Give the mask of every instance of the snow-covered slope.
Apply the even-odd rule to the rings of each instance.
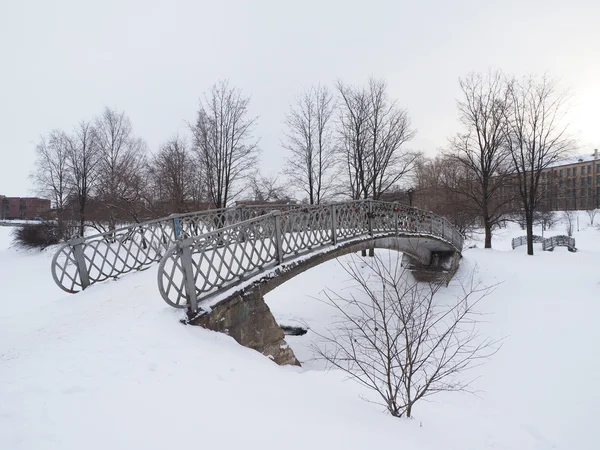
[[[169,308],[161,299],[156,288],[156,267],[93,287],[78,295],[67,295],[54,286],[49,269],[51,251],[37,253],[8,248],[10,228],[0,227],[0,449],[153,449],[201,447],[227,448],[348,449],[385,448],[426,450],[441,449],[596,449],[599,435],[594,422],[600,400],[600,388],[595,347],[600,335],[596,322],[600,308],[600,231],[589,227],[574,235],[580,252],[573,254],[562,249],[527,257],[524,248],[510,250],[510,238],[523,233],[513,227],[502,231],[494,243],[499,250],[472,249],[465,252],[458,277],[477,269],[477,275],[486,285],[500,283],[481,307],[489,314],[482,331],[494,337],[506,337],[501,351],[477,371],[479,395],[443,394],[415,407],[415,420],[398,420],[386,415],[379,407],[358,398],[370,394],[335,371],[323,371],[308,349],[315,333],[289,339],[304,368],[279,367],[256,352],[239,346],[227,336],[178,323],[182,313]],[[317,331],[328,327],[333,312],[318,299],[323,288],[344,289],[348,277],[338,262],[332,261],[299,276],[269,294],[266,299],[280,323],[304,322]],[[562,225],[550,234],[564,233]],[[443,295],[453,295],[451,286]],[[588,216],[580,215],[582,225]]]

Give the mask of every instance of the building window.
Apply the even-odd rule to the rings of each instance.
[[[591,186],[592,182],[592,177],[590,176],[587,177],[587,182],[588,186]]]
[[[590,174],[591,172],[591,167],[593,166],[589,165],[587,167],[587,173]]]
[[[567,176],[571,176],[571,168],[567,168]]]
[[[563,169],[560,169],[559,172],[559,176],[562,177],[563,175]]]

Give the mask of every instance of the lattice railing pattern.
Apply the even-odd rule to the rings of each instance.
[[[283,212],[274,212],[213,231],[203,235],[181,240],[169,249],[158,266],[158,283],[161,294],[168,304],[182,308],[187,307],[193,312],[198,311],[198,302],[292,258],[296,255],[352,238],[387,233],[415,234],[436,237],[450,244],[457,252],[462,250],[463,238],[446,219],[437,216],[432,213],[393,203],[367,200],[297,208]]]
[[[537,235],[533,235],[533,243],[542,243],[542,251],[551,251],[558,246],[562,246],[566,247],[573,252],[577,251],[576,246],[576,242],[574,238],[569,236],[561,235],[545,238],[541,236]],[[527,245],[527,236],[520,236],[512,239],[511,244],[513,249],[518,248],[516,247]]]
[[[132,271],[142,269],[160,260],[168,249],[178,240],[206,234],[213,230],[261,216],[268,212],[272,207],[260,205],[202,211],[194,213],[175,215],[122,228],[109,232],[72,240],[59,248],[52,261],[51,269],[54,280],[64,290],[71,293],[77,292],[92,284],[114,278]]]
[[[552,251],[556,247],[560,246],[567,247],[570,251],[575,252],[576,250],[576,242],[574,238],[569,236],[563,235],[558,235],[543,240],[542,245],[544,251]]]

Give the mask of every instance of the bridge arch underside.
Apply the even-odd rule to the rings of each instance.
[[[238,288],[235,292],[223,297],[219,301],[212,303],[210,314],[204,310],[188,319],[187,323],[200,326],[215,331],[227,333],[240,344],[258,351],[269,357],[279,364],[299,364],[293,352],[286,343],[284,334],[264,300],[265,295],[292,278],[323,263],[348,254],[370,249],[388,249],[403,253],[403,266],[412,271],[418,281],[418,272],[436,273],[442,274],[445,280],[449,280],[457,266],[461,255],[456,249],[446,242],[430,237],[390,234],[366,239],[362,238],[338,245],[329,250],[306,256],[277,267],[275,271],[259,280]]]
[[[258,289],[261,295],[266,294],[290,279],[321,264],[348,254],[371,249],[384,249],[393,250],[403,254],[402,265],[413,272],[419,280],[419,273],[436,273],[445,274],[449,272],[452,266],[461,255],[450,244],[432,237],[390,234],[356,241],[351,241],[335,247],[331,250],[307,257],[296,263],[292,262],[281,267],[279,274],[248,286],[243,291]]]

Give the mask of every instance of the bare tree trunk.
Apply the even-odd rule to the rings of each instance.
[[[526,223],[527,245],[527,254],[530,255],[534,255],[533,240],[533,213],[531,212],[527,212],[526,215]]]
[[[484,248],[489,249],[493,248],[492,247],[492,225],[490,220],[486,217],[484,217],[484,223],[485,239]]]

